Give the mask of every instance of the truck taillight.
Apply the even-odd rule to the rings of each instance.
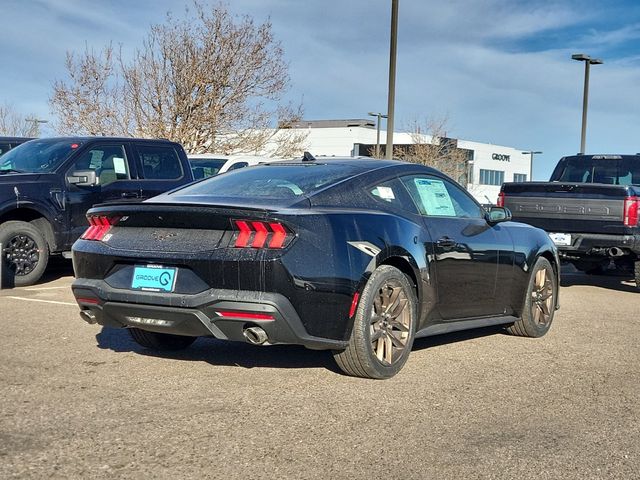
[[[505,196],[504,192],[500,192],[498,195],[497,202],[497,206],[500,207],[504,207],[505,205]]]
[[[638,218],[639,220],[638,210],[640,206],[640,198],[636,196],[629,196],[624,199],[623,222],[625,226],[634,227],[638,225]]]
[[[81,239],[90,240],[101,241],[112,227],[114,225],[119,221],[120,217],[97,216],[91,215],[87,217],[90,225],[88,229],[82,234]]]
[[[232,243],[235,248],[259,248],[280,249],[284,248],[293,235],[279,222],[271,222],[244,220],[233,220],[233,225],[237,231],[234,235]]]

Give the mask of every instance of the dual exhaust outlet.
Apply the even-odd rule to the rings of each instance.
[[[261,327],[255,326],[251,326],[253,327],[248,327],[243,330],[243,335],[248,343],[255,345],[261,345],[265,343],[268,339],[267,333]]]

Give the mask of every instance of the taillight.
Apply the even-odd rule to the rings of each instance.
[[[114,225],[119,221],[120,217],[110,217],[98,215],[98,216],[90,215],[88,219],[90,226],[82,235],[80,239],[89,240],[101,241],[105,236],[113,225]]]
[[[504,207],[505,205],[505,196],[504,192],[500,192],[498,195],[497,202],[497,206],[500,207]]]
[[[287,242],[292,236],[282,224],[277,222],[270,222],[246,220],[233,220],[233,224],[235,228],[236,232],[232,241],[235,248],[262,248],[279,249],[284,248]]]
[[[639,217],[638,212],[640,205],[640,198],[636,196],[629,196],[624,199],[623,222],[625,226],[634,227],[638,225],[638,221]]]

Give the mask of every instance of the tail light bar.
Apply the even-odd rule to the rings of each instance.
[[[283,249],[293,236],[280,222],[271,222],[247,220],[233,220],[232,222],[234,227],[237,232],[234,236],[232,243],[235,248],[258,248]]]
[[[500,192],[498,195],[497,202],[497,206],[500,207],[504,207],[505,205],[505,194],[504,192]]]
[[[81,239],[90,240],[101,241],[109,231],[113,225],[114,225],[119,221],[120,217],[97,216],[91,215],[87,217],[90,225],[88,229],[82,234]]]
[[[634,196],[629,196],[624,199],[623,220],[624,225],[630,227],[634,227],[638,225],[639,215],[640,201],[640,197]]]

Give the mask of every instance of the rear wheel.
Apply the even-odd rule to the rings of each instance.
[[[373,272],[362,293],[355,316],[353,328],[349,344],[345,350],[335,352],[334,357],[339,367],[348,375],[377,379],[389,378],[397,374],[406,362],[414,342],[417,315],[416,308],[417,303],[414,289],[407,277],[400,271],[392,266],[382,265]]]
[[[9,221],[0,225],[0,243],[2,247],[1,256],[3,276],[2,282],[3,286],[25,286],[34,284],[40,279],[46,268],[49,257],[49,247],[42,232],[30,223],[21,221]]]
[[[551,325],[556,307],[558,286],[555,273],[551,264],[547,259],[541,257],[536,262],[533,268],[526,293],[523,312],[521,318],[512,325],[507,327],[507,331],[514,335],[532,337],[540,337],[546,334]]]
[[[179,350],[189,347],[198,337],[184,336],[147,331],[137,328],[129,328],[128,330],[135,342],[144,347],[156,350]]]
[[[635,283],[637,288],[640,288],[640,260],[636,260],[634,263],[634,275]]]

